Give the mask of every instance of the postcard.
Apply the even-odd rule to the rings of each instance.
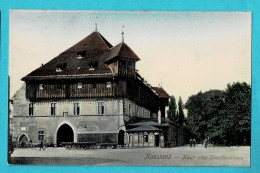
[[[249,167],[251,162],[250,153],[251,147],[251,50],[252,12],[224,12],[202,11],[198,12],[182,11],[83,11],[45,10],[10,10],[9,45],[9,77],[10,82],[8,138],[8,163],[14,165],[78,165],[143,166],[206,166]]]

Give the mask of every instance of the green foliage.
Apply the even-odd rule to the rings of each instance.
[[[236,82],[238,83],[233,83],[232,85],[228,84],[227,87],[226,91],[224,115],[225,115],[225,121],[223,121],[224,126],[225,130],[224,134],[228,139],[229,137],[230,141],[226,141],[228,145],[233,145],[250,144],[251,138],[250,139],[251,127],[251,88],[248,84],[244,83],[240,83]]]
[[[177,106],[176,105],[176,101],[174,96],[171,96],[170,98],[169,107],[168,114],[168,118],[174,122],[178,121],[175,119],[177,119],[176,112]]]
[[[185,105],[188,112],[187,123],[187,127],[189,130],[189,136],[196,136],[197,140],[204,141],[205,137],[209,137],[211,143],[229,145],[233,145],[250,144],[251,122],[251,89],[249,85],[245,83],[238,83],[228,84],[226,91],[216,90],[211,90],[203,93],[201,92],[195,95],[190,96]]]
[[[176,117],[178,117],[178,123],[181,127],[183,125],[184,121],[184,117],[183,106],[184,108],[183,102],[181,98],[182,97],[179,97],[178,104],[178,114],[180,114]]]

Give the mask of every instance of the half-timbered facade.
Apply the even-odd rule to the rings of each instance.
[[[127,124],[140,120],[144,121],[158,121],[161,125],[161,119],[165,119],[165,108],[168,104],[169,95],[161,88],[153,87],[145,81],[143,77],[138,74],[136,70],[136,62],[141,60],[130,47],[124,41],[113,47],[99,32],[95,31],[85,38],[53,59],[22,78],[25,83],[23,90],[17,92],[13,98],[13,103],[14,109],[12,123],[13,140],[20,141],[30,141],[35,144],[41,140],[59,146],[61,142],[77,142],[88,141],[122,143],[127,144],[133,141],[131,134],[137,133],[139,128],[143,135],[142,141],[150,141],[149,146],[164,146],[164,134],[162,128],[153,126],[138,128]],[[160,144],[151,137],[146,139],[146,134],[162,136]],[[136,145],[129,145],[128,146],[133,147]]]

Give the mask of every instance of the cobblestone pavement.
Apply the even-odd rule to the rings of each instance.
[[[49,165],[105,165],[148,166],[244,166],[250,166],[250,147],[246,146],[232,147],[208,147],[207,149],[200,146],[191,149],[188,145],[182,147],[168,148],[147,148],[125,149],[108,149],[86,150],[67,150],[64,148],[47,148],[43,151],[39,151],[39,149],[15,149],[15,150],[11,157],[11,164],[16,164]]]

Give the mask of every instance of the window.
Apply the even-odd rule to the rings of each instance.
[[[140,133],[139,136],[139,143],[143,143],[143,137]]]
[[[148,142],[148,135],[144,135],[144,142]]]
[[[82,88],[82,83],[77,83],[77,88],[80,89]]]
[[[111,88],[111,82],[106,82],[106,88]]]
[[[94,89],[96,88],[96,84],[91,84],[91,88]]]
[[[153,135],[149,135],[148,138],[149,142],[153,142]]]
[[[138,116],[139,112],[139,107],[137,105],[136,109],[136,113]]]
[[[56,67],[56,72],[61,72],[66,68],[67,64],[68,63],[64,63],[62,64],[58,64]]]
[[[57,115],[57,103],[51,103],[51,115]]]
[[[131,104],[129,104],[129,115],[132,115]]]
[[[86,51],[80,51],[78,52],[77,53],[77,58],[79,59],[83,58],[86,54]]]
[[[34,115],[35,105],[34,103],[29,103],[29,116],[33,116]]]
[[[95,70],[93,69],[98,68],[98,62],[93,62],[88,64],[89,66],[89,70]]]
[[[138,137],[138,135],[134,135],[134,142],[137,143],[139,142]]]
[[[81,59],[82,57],[82,55],[80,54],[78,54],[78,59]]]
[[[133,136],[131,134],[129,137],[129,143],[132,143],[133,142],[132,138],[133,140]]]
[[[38,139],[39,141],[43,141],[45,136],[45,134],[43,130],[39,130],[38,133]]]
[[[74,115],[79,115],[80,113],[80,108],[79,103],[74,103]]]
[[[62,89],[62,85],[57,85],[57,89],[60,90]]]
[[[102,101],[98,102],[98,113],[99,115],[103,115],[104,113],[104,102],[103,101],[101,102]]]
[[[43,90],[43,84],[39,84],[39,90]]]
[[[68,112],[63,112],[63,117],[67,117],[68,116]]]
[[[60,67],[56,67],[56,72],[61,72],[62,70],[62,68]]]

